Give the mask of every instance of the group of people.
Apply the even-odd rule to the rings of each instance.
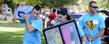
[[[89,3],[88,7],[89,5],[88,9],[89,7],[89,11],[82,14],[83,15],[79,20],[78,22],[80,23],[77,23],[77,26],[79,30],[79,33],[82,39],[81,39],[83,44],[101,44],[101,37],[103,37],[105,26],[105,19],[101,14],[100,16],[97,12],[98,8],[97,2],[93,1],[89,2]],[[60,23],[66,22],[72,19],[70,17],[68,14],[67,10],[65,8],[61,8],[62,11],[56,13],[59,15],[57,15],[59,19],[60,17]],[[60,13],[61,13],[61,14],[60,15]],[[81,33],[82,33],[82,34],[81,35]]]
[[[77,24],[77,26],[79,31],[80,37],[81,35],[82,44],[101,44],[101,39],[100,39],[103,35],[104,34],[104,30],[105,26],[104,19],[102,16],[97,13],[98,6],[96,2],[94,1],[90,1],[88,7],[89,7],[89,11],[84,13],[83,14],[83,15],[79,20]],[[41,44],[41,35],[40,35],[43,28],[43,23],[44,23],[41,16],[42,15],[41,12],[42,8],[41,10],[41,6],[37,5],[33,6],[35,7],[28,7],[33,9],[30,10],[28,9],[22,11],[32,11],[30,12],[25,13],[27,12],[20,12],[20,14],[18,10],[21,10],[17,8],[15,11],[15,18],[18,19],[25,24],[24,36],[24,40],[23,44]],[[68,13],[67,9],[63,7],[61,8],[58,9],[60,10],[54,9],[53,9],[48,17],[48,21],[46,22],[46,26],[49,27],[57,25],[63,23],[67,22],[71,20],[72,20]]]
[[[79,31],[80,37],[81,35],[82,44],[101,44],[101,42],[102,44],[101,39],[103,36],[105,28],[105,19],[101,14],[100,16],[98,12],[97,14],[98,6],[96,1],[90,1],[88,6],[89,10],[89,11],[82,14],[83,16],[79,18],[79,22],[78,20],[79,24],[78,22],[77,25]],[[57,11],[57,15],[54,15],[55,11],[53,9],[53,14],[52,12],[50,16],[52,16],[48,18],[50,18],[50,21],[48,23],[49,25],[51,21],[51,24],[53,20],[54,21],[57,22],[52,24],[53,25],[53,24],[56,25],[62,23],[64,23],[68,21],[72,20],[68,14],[68,12],[66,8],[60,8],[60,11]],[[56,17],[54,16],[58,16],[58,18]],[[59,20],[54,20],[57,19]]]

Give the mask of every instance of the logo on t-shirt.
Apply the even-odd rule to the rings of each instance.
[[[88,28],[89,28],[92,32],[93,30],[96,26],[98,23],[98,21],[96,20],[90,21],[92,20],[88,20],[87,22],[86,20],[86,24]]]

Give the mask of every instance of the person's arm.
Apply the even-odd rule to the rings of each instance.
[[[82,44],[86,44],[86,39],[87,41],[86,36],[85,34],[82,38]]]
[[[79,24],[81,29],[81,30],[83,34],[80,33],[81,35],[82,44],[86,44],[86,40],[87,40],[84,30],[84,25],[83,18],[82,16],[79,20],[78,26]]]
[[[28,32],[32,32],[36,30],[35,29],[33,26],[31,26],[27,15],[23,16],[25,17],[26,23],[26,28]]]
[[[100,37],[104,37],[103,36],[105,29],[105,18],[101,16],[99,19],[98,27],[99,31],[97,35],[92,38],[92,40],[94,40]]]
[[[105,31],[105,29],[103,27],[100,31],[100,33],[98,33],[97,37],[102,37]]]
[[[78,21],[77,24],[77,25],[80,36],[82,39],[82,41],[85,36],[83,35],[85,35],[83,30],[80,26]]]
[[[92,41],[100,37],[103,37],[104,32],[104,28],[102,28],[98,34],[96,36],[92,37]]]

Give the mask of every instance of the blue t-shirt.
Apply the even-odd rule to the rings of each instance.
[[[101,15],[97,14],[97,13],[92,16],[89,15],[89,13],[84,13],[82,17],[79,19],[79,23],[82,29],[84,30],[85,34],[88,34],[92,36],[96,36],[100,31],[100,29],[105,28],[104,16],[103,18]],[[87,41],[86,44],[101,44],[101,40],[102,39],[98,38],[97,39],[91,42]]]
[[[84,35],[84,32],[79,24],[79,22],[77,22],[78,31],[80,35],[81,39]]]
[[[35,20],[31,19],[30,21],[31,25],[32,26],[37,30],[33,32],[27,32],[26,28],[25,27],[24,34],[24,43],[22,44],[41,44],[41,38],[40,33],[42,30],[43,25],[42,20],[43,19],[39,18]]]

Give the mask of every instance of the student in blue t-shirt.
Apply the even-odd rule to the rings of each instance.
[[[104,24],[104,19],[101,15],[97,14],[97,11],[98,7],[96,2],[95,1],[91,1],[89,4],[89,13],[84,13],[82,17],[79,19],[79,23],[81,27],[84,31],[86,39],[86,44],[101,44],[101,39],[100,39],[104,33],[105,23]]]
[[[43,25],[42,20],[39,16],[41,12],[41,7],[38,5],[37,5],[33,7],[32,14],[32,18],[33,19],[29,20],[29,16],[28,15],[24,15],[25,21],[26,19],[26,24],[24,32],[24,43],[22,44],[41,44],[41,37],[40,33],[42,29]]]

